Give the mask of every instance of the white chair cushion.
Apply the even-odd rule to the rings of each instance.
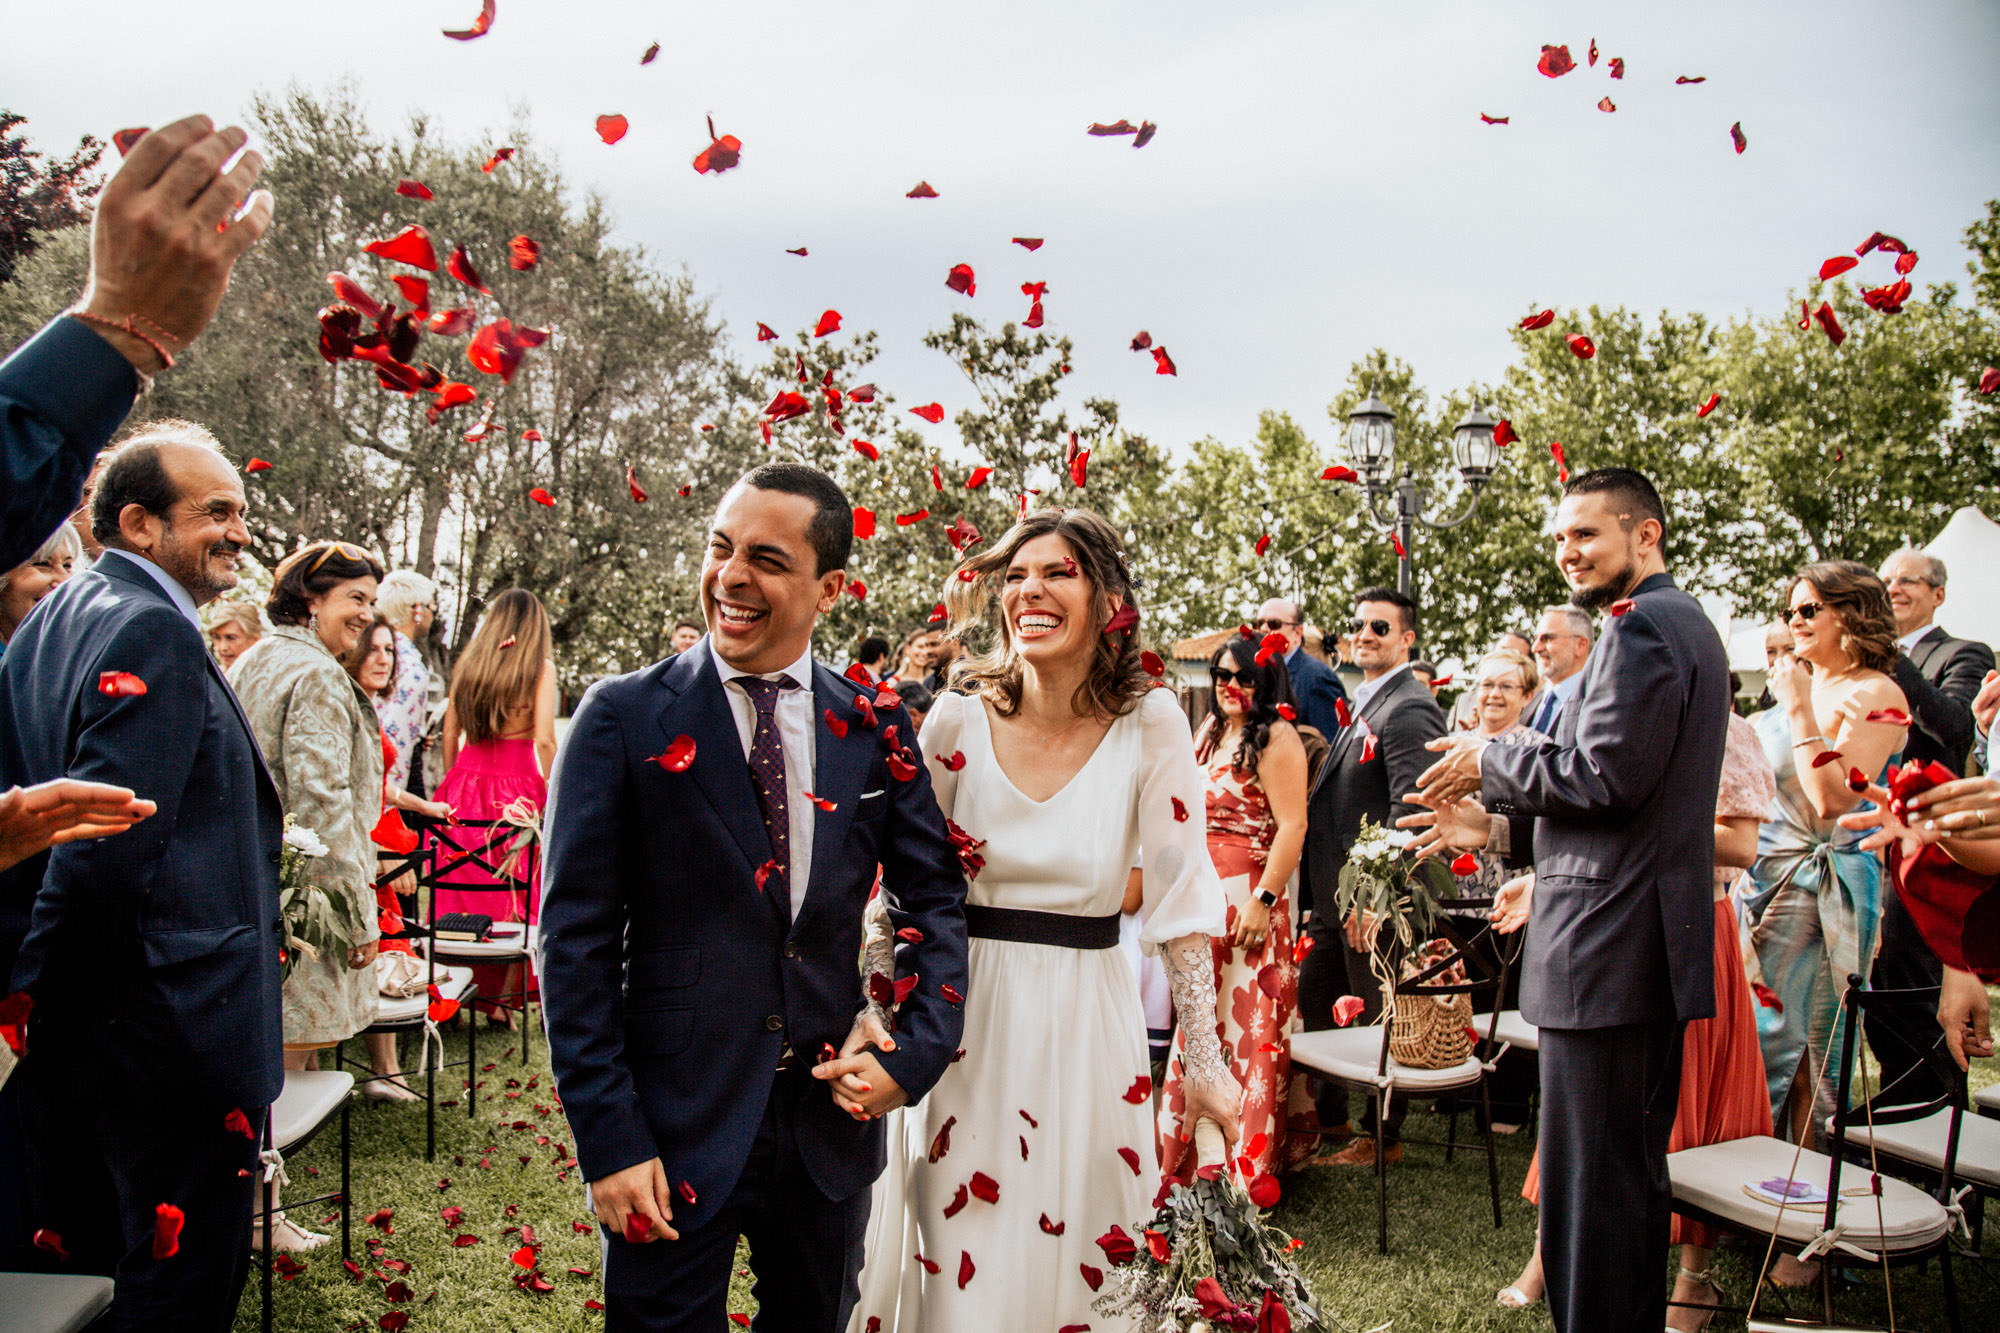
[[[1876,1152],[1918,1165],[1932,1171],[1942,1172],[1950,1128],[1951,1112],[1942,1111],[1920,1120],[1875,1126],[1872,1132],[1866,1124],[1851,1125],[1848,1134],[1849,1141],[1862,1148],[1872,1143]],[[1955,1179],[1991,1190],[2000,1190],[2000,1121],[1968,1114],[1961,1118],[1960,1136],[1955,1164]]]
[[[1370,1087],[1376,1080],[1384,1036],[1379,1024],[1292,1034],[1290,1039],[1291,1061],[1315,1072]],[[1416,1093],[1441,1092],[1478,1083],[1483,1071],[1477,1058],[1469,1058],[1455,1065],[1440,1069],[1422,1069],[1405,1066],[1391,1060],[1386,1068],[1394,1091]]]
[[[524,957],[534,951],[538,938],[538,925],[523,927],[522,933],[508,938],[473,941],[435,940],[436,955],[439,959],[468,960],[484,963],[511,961]]]
[[[337,1111],[354,1087],[353,1075],[338,1071],[287,1071],[279,1098],[271,1109],[273,1145],[282,1153],[309,1135]]]
[[[1983,1115],[2000,1117],[2000,1082],[1977,1090],[1972,1095],[1973,1108]]]
[[[24,1273],[0,1273],[0,1328],[28,1333],[77,1333],[92,1323],[112,1303],[114,1283],[107,1277]]]
[[[1667,1159],[1674,1198],[1754,1233],[1777,1234],[1785,1243],[1802,1247],[1822,1230],[1825,1202],[1780,1208],[1748,1194],[1743,1186],[1778,1177],[1813,1183],[1824,1189],[1830,1177],[1831,1160],[1826,1156],[1765,1135],[1672,1152]],[[1883,1176],[1879,1223],[1876,1198],[1867,1194],[1842,1196],[1837,1216],[1845,1242],[1870,1252],[1894,1254],[1923,1249],[1944,1237],[1951,1223],[1945,1209],[1926,1193],[1907,1183]],[[1842,1190],[1867,1186],[1870,1172],[1852,1164],[1842,1167]]]
[[[1508,1043],[1516,1050],[1538,1052],[1538,1028],[1524,1019],[1520,1010],[1502,1010],[1498,1016],[1495,1034],[1497,1040]],[[1474,1026],[1476,1031],[1486,1025],[1479,1017],[1475,1017]]]
[[[398,998],[380,997],[375,1026],[419,1024],[426,1015],[430,997],[427,989],[412,996]],[[447,999],[461,999],[472,983],[473,975],[471,967],[446,966],[441,963],[437,971],[435,983],[441,997]]]

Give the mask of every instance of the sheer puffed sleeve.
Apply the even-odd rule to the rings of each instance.
[[[1777,793],[1774,774],[1755,729],[1745,719],[1732,713],[1729,720],[1724,761],[1718,791],[1717,818],[1753,818],[1763,822],[1773,818]]]
[[[1220,935],[1225,931],[1226,896],[1207,853],[1205,830],[1205,779],[1195,757],[1187,719],[1170,690],[1156,688],[1140,704],[1141,750],[1136,819],[1144,868],[1143,893],[1145,920],[1140,939],[1150,954],[1162,943],[1193,934]]]
[[[938,695],[924,721],[919,738],[920,749],[929,768],[933,789],[941,811],[947,820],[953,820],[958,772],[948,767],[944,759],[960,752],[967,709],[983,706],[977,697],[947,692]]]

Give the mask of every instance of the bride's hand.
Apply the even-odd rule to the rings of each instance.
[[[814,1077],[827,1081],[836,1105],[856,1120],[874,1119],[908,1102],[907,1095],[867,1048],[895,1051],[896,1042],[871,1005],[860,1012],[836,1059],[817,1064],[811,1071]]]
[[[1233,1075],[1225,1070],[1218,1080],[1196,1081],[1183,1069],[1184,1107],[1180,1120],[1180,1130],[1184,1139],[1191,1142],[1195,1124],[1204,1118],[1215,1121],[1232,1153],[1240,1138],[1240,1110],[1243,1090]]]

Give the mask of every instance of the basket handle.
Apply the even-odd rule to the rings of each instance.
[[[1220,1126],[1214,1121],[1205,1117],[1197,1120],[1194,1129],[1197,1165],[1201,1167],[1224,1165],[1228,1160],[1226,1143]]]

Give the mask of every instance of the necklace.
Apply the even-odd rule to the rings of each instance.
[[[1039,744],[1045,745],[1066,734],[1082,722],[1088,719],[1088,715],[1080,715],[1075,717],[1067,724],[1057,730],[1040,734],[1036,739]],[[1026,727],[1026,720],[1022,717],[1021,724]]]

